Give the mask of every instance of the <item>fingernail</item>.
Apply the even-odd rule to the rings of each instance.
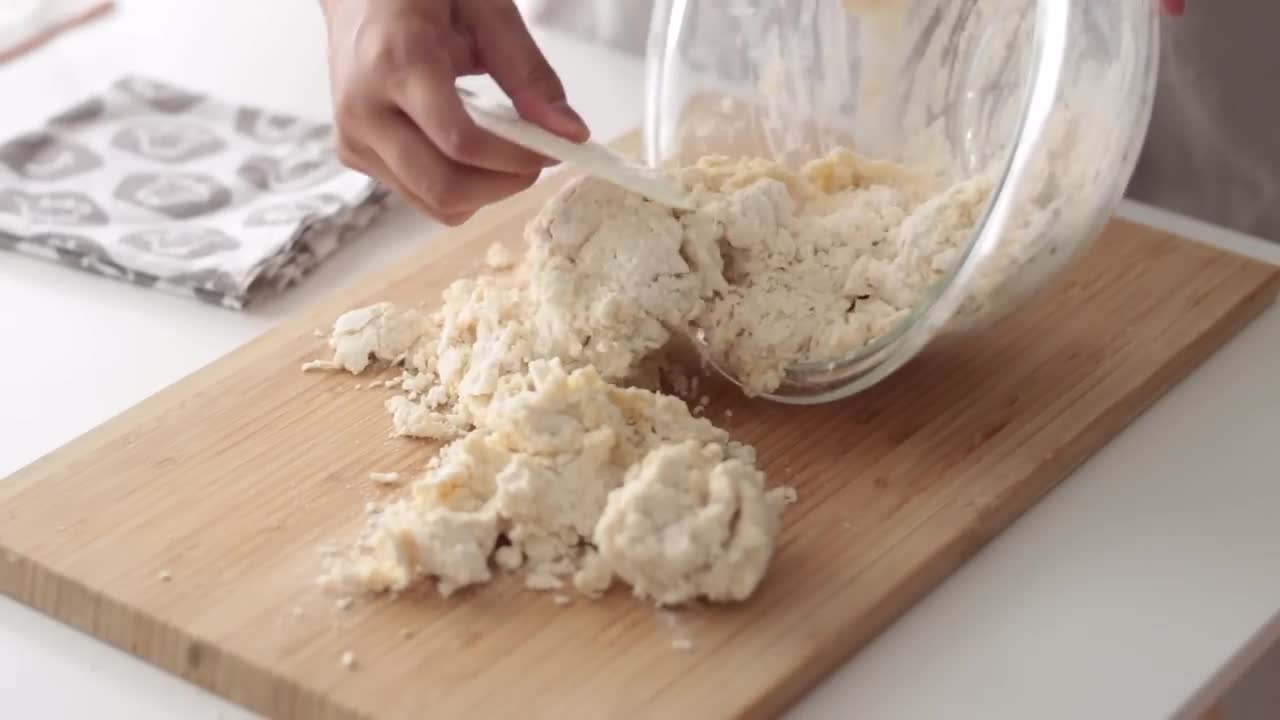
[[[564,100],[555,102],[551,105],[552,109],[566,122],[566,130],[585,135],[590,132],[583,118]]]

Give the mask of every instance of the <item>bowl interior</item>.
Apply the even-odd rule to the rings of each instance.
[[[1118,3],[1068,0],[659,0],[648,50],[645,158],[651,166],[691,164],[704,155],[758,156],[776,160],[793,169],[843,146],[871,159],[895,161],[937,179],[937,190],[982,174],[996,189],[971,231],[968,246],[924,300],[886,334],[851,355],[796,364],[787,372],[798,394],[813,396],[806,384],[847,395],[846,378],[863,377],[872,382],[924,345],[932,334],[976,329],[1010,311],[1069,263],[1104,225],[1132,172],[1149,118],[1158,53],[1155,3],[1135,0]]]
[[[904,162],[956,178],[977,172],[1004,156],[1014,135],[1029,68],[1036,0],[667,0],[665,12],[656,13],[650,48],[650,116],[645,124],[649,163],[690,162],[705,154],[749,154],[772,158],[794,168],[841,145],[868,157]]]

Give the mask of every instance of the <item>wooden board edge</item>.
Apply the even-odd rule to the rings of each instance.
[[[1004,503],[990,503],[979,508],[974,531],[953,533],[952,539],[930,553],[923,553],[925,561],[901,557],[901,542],[874,563],[895,562],[912,566],[899,583],[915,601],[895,607],[895,599],[886,596],[847,628],[838,629],[846,642],[828,644],[833,649],[815,655],[814,662],[800,666],[752,701],[751,709],[734,716],[743,720],[767,720],[779,717],[866,647],[1023,515],[1165,396],[1170,391],[1221,350],[1233,338],[1280,300],[1280,267],[1253,260],[1260,270],[1270,271],[1260,284],[1214,323],[1196,342],[1190,342],[1171,358],[1162,372],[1153,374],[1112,405],[1104,416],[1069,441],[1064,464],[1046,472],[1044,465],[1022,491],[1007,498]],[[1188,241],[1164,232],[1159,237]]]
[[[273,670],[221,649],[216,643],[191,637],[191,633],[134,609],[110,596],[96,591],[61,573],[45,569],[28,558],[12,552],[0,558],[0,593],[89,636],[167,673],[176,679],[195,685],[239,706],[267,717],[293,717],[320,720],[368,720],[366,716],[330,697],[316,693]],[[247,677],[269,677],[273,682],[250,688],[243,681]],[[288,687],[288,694],[282,696],[271,687]]]
[[[1280,293],[1280,268],[1275,268],[1267,280],[1213,324],[1200,343],[1188,343],[1168,363],[1164,372],[1154,374],[1131,390],[1125,402],[1115,403],[1103,421],[1095,423],[1072,439],[1065,472],[1045,472],[1023,492],[980,508],[976,532],[957,534],[922,563],[908,557],[904,564],[912,566],[900,583],[916,601],[899,607],[887,596],[856,622],[836,631],[846,634],[845,642],[832,643],[807,666],[801,665],[757,698],[740,718],[777,718],[915,605],[1106,444],[1105,439],[1130,424],[1275,302]],[[181,680],[187,681],[251,710],[272,717],[303,717],[324,720],[355,720],[367,717],[253,662],[221,650],[213,643],[189,639],[182,630],[135,610],[60,573],[44,569],[27,558],[11,553],[0,561],[0,593],[159,668]],[[269,675],[278,686],[289,688],[289,695],[282,697],[268,689],[256,690],[229,679]],[[876,562],[902,562],[897,547]],[[153,638],[151,642],[137,642],[137,636]]]
[[[300,687],[269,669],[216,649],[213,643],[192,642],[177,628],[137,612],[112,597],[100,594],[57,572],[42,569],[27,558],[14,554],[0,558],[0,592],[46,615],[82,631],[167,672],[264,715],[344,719],[364,717],[351,708],[338,708],[333,700]],[[1184,346],[1166,365],[1166,372],[1153,374],[1145,383],[1134,386],[1129,403],[1117,403],[1104,423],[1097,423],[1075,438],[1067,473],[1049,474],[1004,504],[983,507],[978,519],[979,532],[958,536],[941,548],[932,560],[913,568],[901,581],[911,596],[922,599],[1039,500],[1106,444],[1103,439],[1127,426],[1178,383],[1215,354],[1229,340],[1275,302],[1280,294],[1280,269],[1259,263],[1270,274],[1251,292],[1212,325],[1201,343]],[[801,667],[758,697],[754,710],[740,717],[777,717],[853,655],[849,652],[833,650],[819,656],[807,667]],[[88,442],[87,435],[107,433],[153,403],[166,402],[171,394],[213,382],[238,365],[218,371],[229,360],[226,356],[159,392],[72,443]],[[896,608],[887,598],[862,617],[858,627],[845,628],[855,655],[915,604]],[[292,688],[290,697],[278,697],[225,681],[251,669],[255,674],[273,676],[281,686]],[[140,635],[159,638],[153,643],[130,643],[124,628],[142,628]],[[256,343],[299,322],[287,321],[251,341]],[[1131,402],[1146,391],[1153,394],[1140,404]],[[194,652],[201,657],[195,668],[189,659]],[[893,551],[878,562],[895,561]],[[166,652],[145,652],[158,646]],[[78,613],[71,608],[92,608]]]

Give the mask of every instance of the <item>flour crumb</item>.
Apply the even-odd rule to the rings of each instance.
[[[357,664],[357,659],[353,651],[348,650],[342,653],[339,660],[341,666],[346,669],[351,670],[355,668]]]
[[[732,418],[734,414],[732,410],[733,409],[726,408],[723,413],[724,417],[727,418]]]
[[[503,569],[509,571],[516,571],[523,565],[524,559],[522,551],[516,547],[511,545],[507,545],[498,548],[494,554],[494,559],[496,564]]]
[[[613,580],[613,573],[606,561],[594,552],[589,552],[584,559],[580,568],[573,576],[573,585],[578,592],[589,597],[598,597],[604,594],[609,588]]]
[[[793,486],[779,486],[771,491],[772,497],[772,501],[784,505],[788,505],[795,504],[798,500],[798,492]]]
[[[563,580],[555,575],[548,573],[533,573],[526,575],[525,586],[531,590],[542,591],[557,590],[563,587]]]
[[[674,650],[687,653],[693,652],[696,648],[694,643],[691,639],[683,637],[672,639],[671,646]]]
[[[162,570],[157,573],[157,579],[163,582],[170,582],[172,579],[172,575],[170,571],[166,569],[167,570]]]
[[[301,368],[303,372],[323,372],[340,370],[342,366],[334,361],[326,360],[312,360],[302,364]]]
[[[554,603],[558,606],[566,606],[572,604],[572,599],[569,595],[563,594],[557,594],[552,597]]]
[[[397,472],[375,472],[370,474],[370,480],[376,484],[385,485],[397,485],[401,483],[401,474]]]
[[[505,245],[499,242],[495,242],[488,247],[485,256],[485,263],[487,267],[493,270],[505,270],[513,267],[517,264],[517,259],[514,253]]]
[[[694,407],[694,414],[699,415],[705,415],[711,399],[705,395],[699,398],[699,399]]]
[[[340,597],[335,603],[336,610],[343,611],[351,608],[354,603],[353,597]]]
[[[666,368],[668,379],[668,383],[673,393],[678,396],[684,398],[692,397],[696,390],[696,377],[690,377],[682,368],[674,367]]]

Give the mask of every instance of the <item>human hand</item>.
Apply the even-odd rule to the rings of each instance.
[[[460,76],[488,72],[525,119],[576,143],[588,139],[590,130],[566,101],[564,88],[532,38],[512,0],[321,0],[328,28],[330,82],[334,102],[338,152],[343,164],[372,176],[398,192],[421,211],[448,225],[461,224],[480,208],[529,187],[553,161],[494,136],[476,125],[455,93],[455,81]]]

